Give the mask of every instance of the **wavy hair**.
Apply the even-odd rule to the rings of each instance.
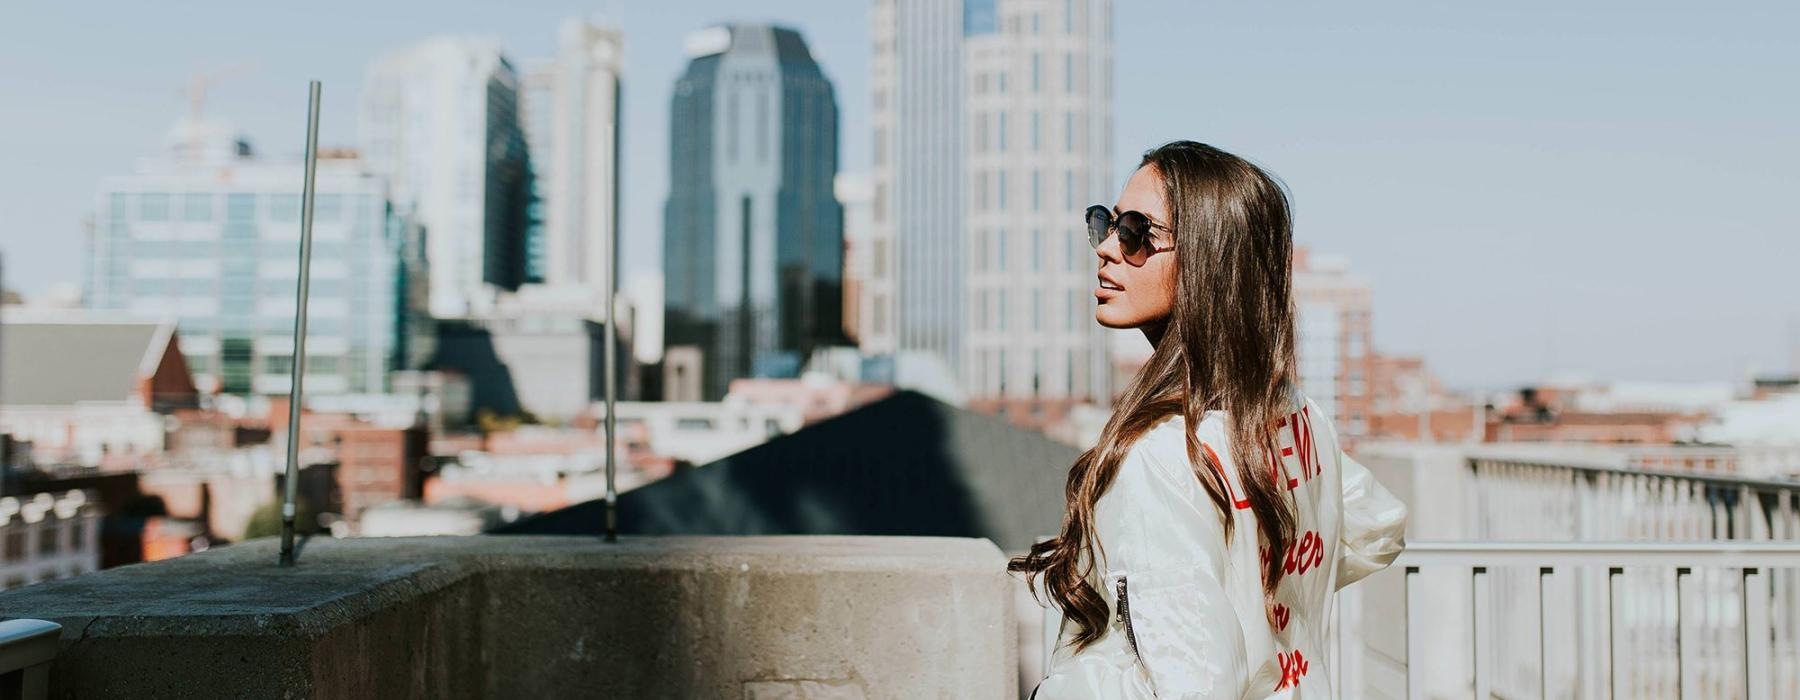
[[[1060,534],[1009,562],[1008,571],[1024,574],[1035,595],[1040,585],[1076,628],[1072,643],[1079,650],[1103,637],[1108,623],[1108,605],[1091,582],[1099,544],[1094,529],[1095,505],[1108,489],[1129,449],[1146,431],[1168,416],[1181,415],[1187,427],[1186,452],[1195,474],[1219,510],[1228,540],[1233,532],[1232,503],[1222,466],[1201,448],[1195,428],[1209,409],[1226,411],[1239,480],[1259,526],[1259,538],[1266,549],[1262,577],[1266,593],[1272,593],[1282,577],[1281,562],[1294,537],[1296,514],[1269,466],[1276,455],[1275,423],[1292,410],[1288,392],[1295,374],[1295,315],[1291,292],[1292,228],[1288,199],[1282,187],[1264,171],[1241,158],[1196,141],[1176,141],[1146,152],[1139,168],[1153,168],[1161,178],[1175,244],[1176,280],[1171,317],[1151,356],[1119,398],[1096,446],[1084,452],[1070,469],[1065,486],[1066,506]]]

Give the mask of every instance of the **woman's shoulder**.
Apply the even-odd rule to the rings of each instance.
[[[1147,429],[1133,444],[1126,454],[1127,463],[1136,463],[1151,467],[1158,467],[1178,473],[1186,473],[1188,469],[1187,435],[1191,432],[1197,436],[1202,449],[1223,450],[1227,433],[1224,411],[1207,411],[1190,432],[1186,418],[1177,413],[1164,417]]]
[[[1179,414],[1172,414],[1164,417],[1150,427],[1133,445],[1132,451],[1143,450],[1152,454],[1172,449],[1185,454],[1185,442],[1187,433],[1194,432],[1204,444],[1223,438],[1227,433],[1227,417],[1224,411],[1210,410],[1203,413],[1201,418],[1190,432],[1186,417]]]

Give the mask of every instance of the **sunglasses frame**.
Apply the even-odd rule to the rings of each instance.
[[[1161,230],[1173,234],[1173,230],[1154,221],[1149,216],[1131,209],[1114,215],[1111,207],[1097,204],[1087,208],[1085,217],[1090,246],[1096,250],[1116,231],[1119,238],[1121,256],[1125,262],[1139,268],[1148,262],[1149,257],[1157,253],[1173,251],[1175,246],[1157,247],[1153,242],[1152,231]],[[1146,230],[1140,230],[1125,225],[1125,218],[1133,216],[1141,219]],[[1096,232],[1094,219],[1096,215],[1105,216],[1106,228]]]

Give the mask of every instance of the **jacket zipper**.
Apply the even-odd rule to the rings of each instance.
[[[1115,589],[1117,604],[1117,615],[1124,628],[1128,644],[1134,656],[1139,656],[1137,646],[1129,612],[1129,607],[1127,585],[1127,580],[1125,576],[1120,576],[1116,583]]]

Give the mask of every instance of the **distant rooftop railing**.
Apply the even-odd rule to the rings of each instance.
[[[1800,697],[1800,646],[1796,642],[1795,605],[1800,602],[1800,542],[1572,543],[1420,542],[1410,544],[1396,565],[1404,578],[1405,658],[1438,664],[1458,654],[1466,661],[1474,697],[1654,697],[1767,699]],[[1428,697],[1421,673],[1429,664],[1406,663],[1406,698]],[[1459,614],[1470,616],[1465,639],[1446,639],[1427,631],[1452,627]],[[1441,603],[1465,598],[1468,612],[1456,611]],[[1522,609],[1502,602],[1521,599],[1533,603]],[[1351,690],[1345,697],[1368,696]]]

